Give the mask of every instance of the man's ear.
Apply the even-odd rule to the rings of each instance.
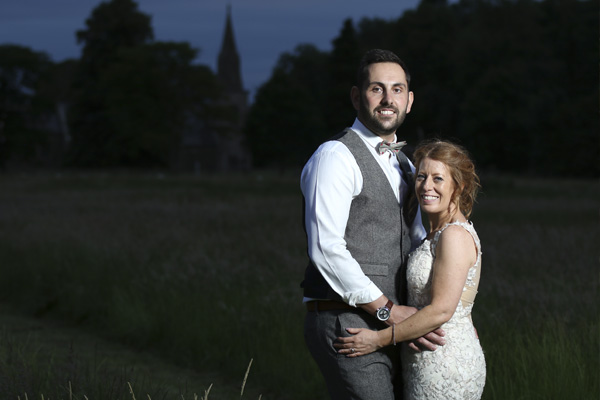
[[[354,107],[356,111],[358,111],[360,107],[360,90],[355,86],[351,87],[351,91],[350,95],[353,106]]]
[[[407,114],[410,113],[412,106],[412,105],[414,101],[414,93],[411,91],[409,91],[408,96],[407,110],[406,111]]]

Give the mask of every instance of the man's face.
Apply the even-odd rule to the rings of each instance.
[[[354,107],[358,112],[358,119],[371,131],[386,140],[393,140],[393,135],[409,113],[413,102],[413,93],[409,91],[405,73],[401,66],[395,63],[387,62],[369,65],[369,78],[362,88],[353,87],[351,95]]]

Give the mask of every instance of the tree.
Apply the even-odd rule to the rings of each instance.
[[[355,30],[350,20],[345,22],[330,54],[310,51],[310,46],[296,49],[296,53],[282,56],[269,81],[262,87],[252,108],[248,129],[256,160],[294,165],[308,156],[319,142],[326,139],[347,123],[352,107],[344,104],[356,64],[354,57],[371,48],[383,48],[395,51],[407,64],[412,76],[411,88],[415,93],[415,103],[399,134],[412,145],[424,138],[436,136],[457,141],[469,149],[480,168],[545,175],[597,176],[599,172],[598,119],[598,97],[597,3],[590,0],[463,0],[456,2],[440,0],[423,0],[415,10],[406,11],[398,20],[362,19]],[[286,155],[277,154],[278,143],[285,143]],[[294,137],[294,143],[287,143],[289,133]]]
[[[46,53],[36,52],[26,47],[14,45],[1,45],[0,50],[0,165],[3,169],[7,160],[11,159],[21,161],[34,161],[36,149],[44,144],[45,137],[41,121],[42,116],[46,109],[47,103],[40,94],[39,88],[48,76],[52,63]]]
[[[158,42],[121,51],[116,59],[101,76],[100,85],[105,88],[106,104],[106,118],[114,128],[113,134],[104,145],[109,158],[105,160],[108,165],[145,166],[168,167],[181,142],[181,134],[187,121],[187,115],[195,110],[198,117],[204,119],[207,115],[202,112],[209,106],[205,102],[212,96],[215,101],[217,90],[207,93],[209,88],[217,89],[216,79],[212,73],[200,67],[195,67],[191,64],[197,53],[186,43],[164,43]]]
[[[93,78],[101,73],[102,69],[113,62],[122,48],[133,48],[151,42],[154,37],[150,16],[138,11],[138,4],[132,0],[112,0],[108,2],[102,2],[92,11],[92,15],[85,21],[87,29],[76,31],[77,42],[83,45],[81,61],[81,67],[85,74],[84,79]]]
[[[187,43],[174,43],[154,42],[150,17],[138,11],[136,2],[130,0],[112,0],[97,7],[86,21],[87,29],[77,32],[78,40],[84,44],[76,88],[77,92],[72,111],[73,142],[69,159],[71,165],[93,167],[170,167],[181,140],[181,135],[187,122],[194,118],[206,118],[211,113],[218,114],[218,99],[220,92],[215,76],[208,68],[192,64],[198,53]]]
[[[599,105],[598,56],[598,5],[597,1],[557,0],[547,0],[539,5],[542,11],[541,22],[544,27],[544,43],[548,43],[550,58],[544,61],[549,65],[546,75],[545,98],[544,107],[540,109],[539,117],[542,140],[542,149],[540,153],[540,163],[546,170],[555,171],[564,175],[587,176],[598,176],[600,172],[600,147],[598,143],[598,134],[600,130],[598,114]]]
[[[84,44],[75,83],[76,91],[71,111],[71,125],[73,133],[73,139],[68,160],[70,164],[81,166],[116,166],[121,161],[120,157],[112,154],[114,147],[125,143],[117,135],[117,130],[108,113],[110,107],[108,94],[111,89],[104,86],[110,79],[106,77],[107,73],[114,74],[116,66],[122,63],[127,50],[131,50],[150,42],[154,36],[150,21],[150,17],[138,11],[136,2],[130,0],[113,0],[109,2],[103,2],[92,11],[92,15],[86,21],[87,29],[76,32],[78,42]]]
[[[356,112],[353,107],[350,98],[350,93],[351,87],[356,85],[356,78],[357,68],[362,55],[360,54],[355,30],[351,18],[344,21],[342,29],[339,36],[332,41],[333,48],[330,54],[329,71],[330,81],[330,88],[327,92],[326,104],[329,109],[334,111],[327,114],[326,117],[328,128],[332,135],[350,125],[356,116]]]
[[[329,87],[327,80],[328,56],[311,45],[299,45],[293,54],[284,53],[280,58],[269,81],[260,88],[248,116],[245,129],[255,165],[259,167],[297,167],[303,164],[321,141],[334,134],[328,131],[323,114],[332,112],[325,104],[326,94]]]

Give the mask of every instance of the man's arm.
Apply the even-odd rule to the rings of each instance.
[[[344,237],[352,200],[362,191],[362,175],[354,158],[346,146],[336,140],[324,144],[311,158],[302,172],[301,186],[305,201],[305,224],[308,240],[308,250],[310,259],[333,290],[350,306],[364,305],[375,302],[371,307],[378,308],[382,292],[364,273],[358,263],[349,252]]]
[[[470,267],[474,264],[477,256],[473,240],[469,232],[458,226],[449,226],[441,235],[436,248],[436,258],[434,262],[432,282],[432,302],[394,328],[387,328],[381,331],[374,331],[366,329],[347,328],[348,332],[355,336],[337,339],[339,343],[336,347],[350,356],[364,355],[376,350],[393,342],[392,336],[395,332],[395,341],[404,341],[416,339],[422,341],[420,335],[431,335],[431,331],[439,327],[450,319],[456,310]],[[356,352],[347,353],[349,348],[354,348]]]
[[[401,322],[412,315],[417,312],[417,308],[393,304],[391,311],[390,316],[386,323],[389,327],[390,326],[397,324]],[[372,302],[364,304],[360,304],[360,307],[371,315],[375,316],[378,309],[386,305],[388,301],[387,297],[383,295],[376,300]]]

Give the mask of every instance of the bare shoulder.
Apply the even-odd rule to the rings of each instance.
[[[469,233],[463,226],[457,224],[453,224],[446,227],[440,235],[439,240],[452,241],[473,241],[470,231]]]
[[[459,225],[450,225],[441,233],[437,244],[438,254],[448,255],[464,257],[470,260],[475,260],[477,253],[475,242],[470,232],[469,232],[463,227]]]

